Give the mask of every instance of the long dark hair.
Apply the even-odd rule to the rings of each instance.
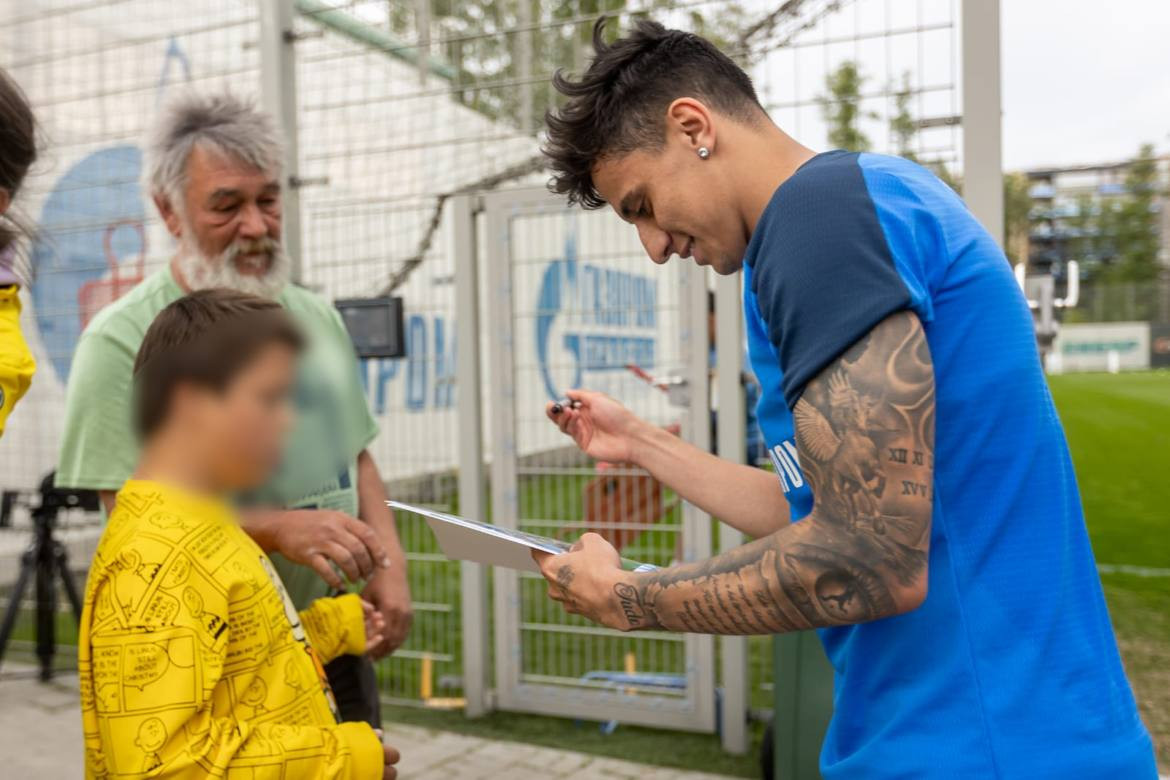
[[[36,122],[31,108],[21,89],[4,70],[0,68],[0,185],[13,199],[37,156],[36,139]],[[15,220],[9,215],[0,216],[0,253],[9,247],[22,231]]]

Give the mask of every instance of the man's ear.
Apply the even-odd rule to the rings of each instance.
[[[707,148],[712,155],[715,150],[716,136],[712,113],[700,100],[683,96],[673,101],[668,108],[666,118],[668,139],[672,135],[696,153],[701,148]]]
[[[160,194],[155,194],[153,198],[155,205],[163,219],[168,231],[175,239],[182,239],[182,221],[179,217],[178,213],[171,203],[169,198]]]

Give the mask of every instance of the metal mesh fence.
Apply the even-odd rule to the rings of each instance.
[[[382,429],[372,451],[394,496],[456,509],[457,417],[454,404],[455,308],[452,228],[444,206],[452,193],[497,190],[541,181],[538,133],[544,111],[556,103],[549,79],[557,68],[580,70],[589,58],[589,30],[602,13],[616,14],[624,24],[642,14],[710,36],[751,69],[762,101],[779,125],[815,148],[833,146],[834,114],[844,104],[856,112],[857,145],[916,156],[948,177],[959,173],[957,0],[642,0],[531,0],[452,4],[430,0],[291,0],[295,9],[296,102],[297,170],[302,219],[303,283],[330,299],[392,292],[405,298],[408,358],[363,362],[368,399]],[[27,91],[42,124],[46,153],[18,202],[42,231],[32,249],[37,275],[23,323],[42,368],[0,444],[0,487],[31,489],[56,462],[66,381],[77,336],[94,314],[168,259],[172,245],[140,187],[142,138],[169,92],[181,86],[257,94],[260,88],[259,5],[249,0],[0,0],[0,62]],[[460,676],[458,567],[441,556],[421,519],[400,516],[399,529],[410,560],[417,623],[408,644],[382,667],[383,690],[390,699],[418,700],[426,689],[442,696]],[[581,655],[559,655],[548,645],[596,630],[554,614],[533,595],[528,620],[559,628],[527,639],[531,675],[576,680],[592,669],[626,669],[626,650],[611,641]],[[577,529],[596,473],[582,462],[550,481],[535,462],[523,471],[525,515],[534,531]],[[629,523],[630,552],[662,563],[675,556],[674,499],[622,472],[610,474],[631,481],[631,501],[661,509],[652,527]],[[767,639],[752,639],[749,656],[752,706],[770,707],[771,658]],[[678,656],[670,639],[631,640],[636,665],[676,669]],[[634,270],[645,261],[633,253],[599,254],[582,245],[578,254],[615,270]],[[517,273],[539,275],[555,254],[535,255]],[[517,380],[542,383],[537,365],[523,357]],[[633,378],[613,391],[627,395],[649,392]],[[672,327],[668,305],[653,326],[662,332]],[[855,63],[853,87],[840,81],[846,63]],[[519,428],[535,431],[544,421],[524,417]],[[670,369],[670,355],[656,354],[653,367]],[[638,302],[621,304],[636,319]]]

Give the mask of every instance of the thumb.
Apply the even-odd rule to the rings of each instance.
[[[531,556],[540,568],[542,573],[544,573],[546,569],[546,565],[548,561],[556,556],[556,554],[536,549],[531,549],[530,552]]]

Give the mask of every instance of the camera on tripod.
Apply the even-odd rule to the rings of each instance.
[[[20,605],[30,581],[35,579],[35,623],[36,651],[40,664],[40,680],[47,681],[52,677],[52,661],[55,650],[55,629],[57,596],[56,577],[60,578],[76,620],[80,623],[81,599],[69,569],[66,548],[52,535],[56,520],[61,509],[79,509],[96,511],[101,507],[97,491],[56,488],[54,482],[55,472],[50,472],[42,481],[38,491],[39,501],[35,506],[18,491],[4,491],[0,506],[0,527],[10,526],[13,508],[22,503],[29,508],[33,524],[33,540],[21,558],[20,574],[12,590],[0,629],[0,663],[3,658],[20,609]]]

